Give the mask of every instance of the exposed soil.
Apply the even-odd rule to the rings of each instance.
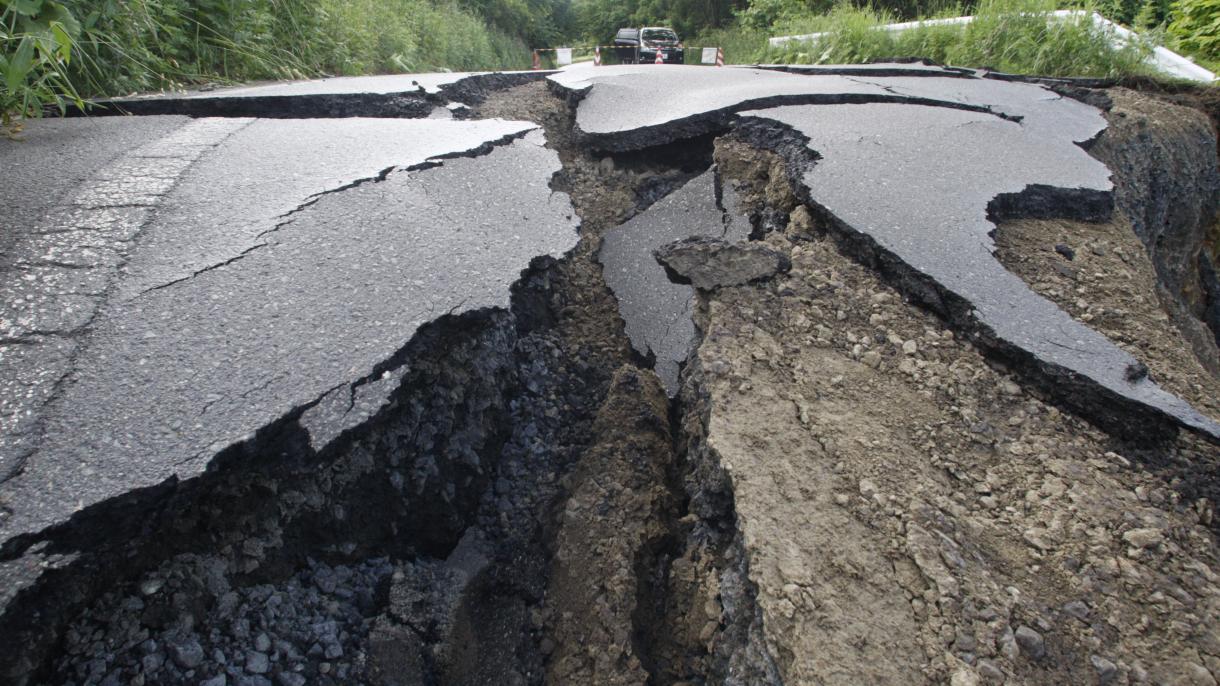
[[[1035,291],[1056,303],[1061,309],[1103,333],[1148,366],[1153,380],[1214,416],[1220,415],[1220,370],[1214,338],[1197,318],[1171,315],[1163,303],[1173,298],[1159,285],[1143,245],[1122,216],[1112,223],[1095,224],[1050,220],[1022,220],[1003,223],[996,234],[998,256],[1008,269],[1021,276]]]
[[[872,272],[849,260],[796,209],[786,231],[769,234],[766,244],[791,255],[792,271],[763,287],[723,288],[705,296],[701,325],[705,333],[683,393],[707,396],[705,471],[719,470],[731,490],[770,651],[785,683],[1201,683],[1213,683],[1216,555],[1209,499],[1193,500],[1213,482],[1218,451],[1186,437],[1155,452],[1137,453],[1036,397],[929,314],[911,306]],[[1185,378],[1200,369],[1189,353],[1161,360],[1161,368]],[[769,153],[755,153],[754,171],[769,168]],[[1191,477],[1176,467],[1182,463],[1205,472]],[[1129,255],[1151,272],[1144,252]],[[741,156],[740,145],[717,151]]]
[[[1031,287],[1077,319],[1103,333],[1147,365],[1154,380],[1213,416],[1220,416],[1220,358],[1214,334],[1201,319],[1209,297],[1198,269],[1216,209],[1215,171],[1197,160],[1195,150],[1209,161],[1207,140],[1214,136],[1207,122],[1187,109],[1135,92],[1118,89],[1108,92],[1114,106],[1107,114],[1110,126],[1091,151],[1115,170],[1119,209],[1112,222],[1086,223],[1062,220],[1020,220],[1001,223],[995,234],[998,258],[1009,269],[1023,278]],[[1187,170],[1181,182],[1163,171],[1168,167]],[[1134,229],[1130,213],[1139,213],[1140,230]]]

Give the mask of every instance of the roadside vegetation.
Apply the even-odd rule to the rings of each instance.
[[[529,68],[531,48],[607,41],[620,26],[672,25],[690,46],[723,46],[728,62],[856,63],[896,56],[922,56],[941,62],[1036,74],[1115,77],[1145,73],[1142,60],[1155,42],[1166,44],[1214,70],[1220,69],[1220,0],[1019,0],[546,0],[0,0],[0,108],[6,129],[18,118],[76,105],[89,98],[244,81],[413,71]],[[1066,7],[1095,10],[1148,36],[1148,42],[1114,49],[1105,34],[1086,20],[1046,21],[1046,13]],[[971,14],[980,18],[966,27],[923,27],[898,34],[877,30],[882,23]],[[824,32],[822,39],[769,47],[770,36]]]
[[[991,67],[1003,71],[1054,76],[1119,77],[1150,74],[1143,61],[1156,44],[1168,45],[1214,71],[1220,66],[1220,0],[1147,0],[1143,2],[1125,0],[1080,4],[1041,0],[982,0],[978,3],[929,7],[914,16],[897,8],[862,8],[843,3],[812,13],[803,0],[755,0],[730,27],[707,30],[694,39],[704,44],[723,44],[731,62],[836,63],[862,62],[896,56],[920,56],[948,64]],[[1089,9],[1140,32],[1144,40],[1115,48],[1108,34],[1085,17],[1048,20],[1050,13],[1060,9]],[[966,26],[925,26],[897,33],[880,30],[881,25],[898,22],[967,15],[977,18]],[[772,36],[824,33],[817,41],[793,42],[772,48],[767,41]]]
[[[841,6],[823,17],[790,19],[784,29],[787,34],[824,33],[817,41],[795,41],[773,48],[764,41],[754,55],[759,61],[781,63],[855,63],[902,56],[925,57],[946,64],[990,67],[1001,71],[1057,76],[1119,77],[1147,72],[1143,62],[1153,47],[1151,43],[1134,42],[1115,48],[1109,35],[1086,15],[1052,19],[1050,13],[1059,8],[1052,0],[983,0],[972,10],[975,18],[970,24],[921,26],[897,33],[881,30],[877,27],[902,20],[891,13]],[[959,17],[956,11],[940,13]]]

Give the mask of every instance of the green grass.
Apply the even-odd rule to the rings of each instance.
[[[1150,73],[1143,61],[1151,49],[1151,44],[1132,44],[1119,49],[1112,46],[1106,34],[1085,17],[1048,21],[1048,14],[1058,7],[1050,0],[982,0],[974,12],[975,20],[966,26],[926,26],[894,34],[877,27],[895,20],[888,15],[841,5],[830,14],[776,28],[776,34],[826,32],[816,41],[793,42],[779,47],[764,46],[755,56],[758,61],[801,64],[858,63],[893,57],[925,57],[945,64],[991,68],[1006,72],[1052,76],[1118,77]]]
[[[741,26],[733,26],[728,28],[707,30],[692,38],[684,40],[687,45],[702,47],[720,47],[724,49],[725,61],[731,64],[744,64],[755,63],[767,45],[767,39],[772,35],[779,35],[766,30]]]
[[[524,42],[489,28],[481,19],[463,11],[457,5],[432,3],[427,0],[322,0],[332,50],[320,60],[322,70],[345,74],[357,74],[446,69],[461,70],[528,68],[531,62],[530,53]]]
[[[522,67],[529,65],[529,52],[522,41],[489,27],[484,20],[446,0],[145,0],[106,4],[109,11],[100,14],[82,42],[79,81],[87,95],[107,95],[204,83],[309,77],[330,74],[352,75],[445,69],[460,70]],[[93,0],[75,0],[82,14]]]

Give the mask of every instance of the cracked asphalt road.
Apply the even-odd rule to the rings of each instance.
[[[115,120],[148,130],[143,144],[88,173],[74,196],[44,212],[53,227],[12,242],[17,253],[63,248],[65,236],[109,240],[107,257],[85,266],[18,264],[6,273],[2,391],[5,400],[1,543],[66,521],[74,512],[133,490],[200,474],[215,454],[277,420],[302,414],[337,393],[346,400],[341,412],[316,410],[303,420],[317,449],[385,402],[366,377],[408,343],[418,327],[442,315],[508,305],[509,287],[538,255],[560,256],[575,244],[577,221],[566,196],[548,187],[560,164],[532,123],[494,120],[471,122],[423,120],[176,120],[160,129],[131,119]],[[509,184],[488,184],[487,179],[513,179]]]
[[[219,453],[282,421],[304,429],[314,455],[381,409],[411,363],[400,355],[420,328],[439,317],[508,306],[512,288],[538,256],[561,257],[577,244],[577,219],[567,196],[550,187],[562,164],[535,123],[384,118],[148,118],[33,122],[27,144],[0,143],[0,163],[38,172],[0,192],[0,294],[0,605],[41,570],[36,540],[80,512],[155,486],[200,476]],[[730,130],[785,154],[811,206],[831,228],[856,240],[857,256],[935,308],[939,302],[954,324],[1027,367],[1068,404],[1118,422],[1165,417],[1216,439],[1220,427],[1138,373],[1136,359],[1033,292],[995,260],[990,235],[996,215],[1097,219],[1111,211],[1110,171],[1083,150],[1106,126],[1097,109],[1037,86],[938,72],[925,66],[816,73],[687,67],[582,69],[550,76],[552,88],[576,104],[576,138],[592,148],[627,152]],[[671,394],[694,337],[691,287],[670,283],[651,250],[692,234],[743,240],[751,232],[728,186],[718,193],[710,170],[607,233],[598,258],[637,352],[652,357]],[[355,82],[292,84],[187,100],[223,110],[234,100],[264,96],[263,108],[314,96],[349,114],[369,96],[396,95],[408,76]],[[470,77],[448,75],[428,80],[410,76],[414,116],[425,116]]]

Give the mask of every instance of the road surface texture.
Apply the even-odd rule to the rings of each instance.
[[[1220,562],[1213,505],[1220,491],[1220,356],[1216,351],[1217,132],[1192,102],[1082,83],[1049,84],[914,61],[851,66],[728,68],[670,66],[588,67],[545,73],[411,75],[322,80],[108,102],[107,116],[30,122],[24,140],[0,142],[0,161],[18,172],[0,198],[0,643],[0,681],[17,684],[784,684],[1215,683],[1220,673]]]

